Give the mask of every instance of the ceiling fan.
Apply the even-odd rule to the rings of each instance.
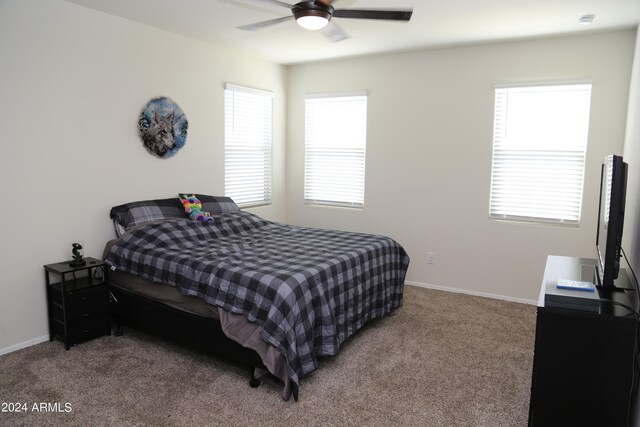
[[[292,5],[278,0],[253,0],[272,4],[290,9],[292,15],[237,27],[242,30],[255,31],[263,29],[294,18],[301,27],[310,30],[320,30],[330,41],[335,42],[349,38],[348,34],[334,23],[330,22],[333,17],[338,18],[363,19],[402,21],[410,21],[413,9],[336,9],[332,6],[333,0],[304,0]]]

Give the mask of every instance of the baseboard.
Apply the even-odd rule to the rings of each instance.
[[[513,302],[522,303],[532,305],[537,305],[537,300],[533,300],[513,297],[483,292],[473,291],[465,289],[447,287],[443,286],[420,283],[420,282],[409,281],[405,280],[405,284],[412,286],[418,287],[438,290],[456,293],[460,293],[470,295],[502,300]]]
[[[23,348],[29,347],[49,340],[49,334],[44,336],[38,337],[24,342],[0,349],[0,356],[6,354],[19,350]]]

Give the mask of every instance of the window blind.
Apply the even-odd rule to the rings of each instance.
[[[305,99],[305,176],[304,195],[306,203],[328,205],[354,207],[364,207],[365,161],[367,110],[367,97],[365,91],[351,94],[307,95]]]
[[[591,82],[509,87],[495,87],[494,135],[490,203],[490,218],[521,221],[578,224],[580,220],[588,130],[591,90]]]
[[[273,95],[269,92],[228,84],[225,88],[225,195],[232,198],[239,206],[247,206],[271,203],[272,181],[272,170],[271,166]]]

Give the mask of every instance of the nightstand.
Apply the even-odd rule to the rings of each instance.
[[[71,266],[69,261],[44,265],[47,296],[50,339],[59,338],[64,341],[66,350],[75,344],[104,335],[110,335],[110,319],[108,309],[108,293],[105,281],[105,265],[103,261],[89,257],[85,257],[86,264],[82,266]]]

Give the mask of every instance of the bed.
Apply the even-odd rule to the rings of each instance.
[[[369,321],[392,313],[402,305],[403,289],[409,258],[402,246],[389,237],[359,233],[292,226],[268,221],[238,208],[230,198],[196,195],[202,202],[203,210],[211,213],[214,221],[200,222],[187,218],[177,198],[135,202],[114,207],[110,212],[119,237],[106,245],[104,259],[110,267],[107,277],[108,286],[114,297],[114,318],[168,338],[225,356],[245,365],[266,370],[284,382],[283,397],[298,399],[301,378],[318,368],[318,357],[335,356],[343,343]]]

